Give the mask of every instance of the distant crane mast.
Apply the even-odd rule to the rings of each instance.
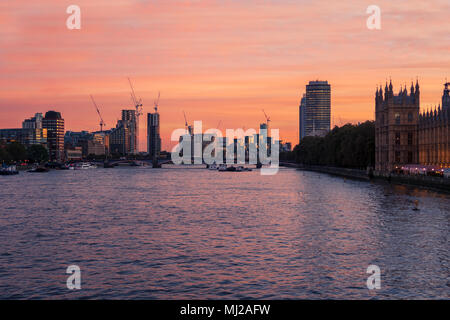
[[[268,117],[264,110],[265,109],[262,110],[266,119],[267,124],[268,126],[270,121],[271,121],[270,117]]]
[[[154,101],[154,107],[155,113],[157,113],[159,105],[160,96],[160,92],[158,92],[158,96],[157,100]]]
[[[184,110],[183,113],[185,121],[185,129],[187,133],[191,135],[192,133],[192,128],[188,123],[187,118]]]
[[[187,132],[188,129],[188,124],[186,115],[184,110],[183,109],[183,113],[185,121],[185,128]]]
[[[106,124],[103,119],[101,115],[100,111],[92,95],[90,95],[92,101],[100,119],[100,124],[99,122],[100,127],[100,131],[103,132],[103,126],[106,126]]]
[[[134,88],[131,81],[129,77],[128,76],[128,80],[131,90],[131,97],[136,109],[136,115],[135,113],[136,121],[135,130],[136,130],[135,134],[136,138],[136,144],[134,148],[137,154],[138,153],[139,147],[139,121],[140,117],[143,113],[143,107],[142,100],[140,97],[138,100],[135,94]]]
[[[271,121],[270,117],[268,117],[264,110],[264,109],[262,110],[266,119],[267,129],[267,133],[269,136],[269,124]]]

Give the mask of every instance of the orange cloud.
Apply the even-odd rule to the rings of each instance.
[[[392,76],[397,88],[419,75],[422,88],[422,106],[439,104],[443,81],[450,72],[449,2],[444,0],[396,2],[378,0],[382,13],[382,31],[370,31],[366,27],[368,1],[353,0],[337,3],[327,1],[211,0],[161,0],[75,1],[81,8],[82,30],[68,30],[64,24],[68,16],[65,11],[72,1],[42,0],[36,5],[22,0],[0,5],[0,127],[18,127],[23,119],[52,108],[62,112],[68,130],[98,130],[98,118],[88,96],[92,93],[101,107],[107,125],[113,127],[122,110],[131,106],[126,76],[133,78],[137,94],[142,97],[146,112],[152,112],[152,103],[158,91],[162,92],[160,106],[163,148],[171,148],[170,135],[175,128],[184,126],[183,109],[190,121],[203,120],[206,127],[213,127],[222,119],[222,127],[257,127],[264,119],[261,109],[265,109],[272,119],[271,127],[279,127],[282,139],[297,142],[298,133],[298,104],[307,81],[317,79],[328,80],[332,86],[332,116],[335,124],[373,119],[373,95],[377,84]],[[141,124],[141,149],[145,149],[145,120]]]

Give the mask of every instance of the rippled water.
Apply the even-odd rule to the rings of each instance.
[[[296,299],[351,298],[449,298],[449,241],[450,199],[449,195],[397,186],[349,180],[317,173],[282,168],[276,176],[261,176],[258,171],[238,173],[223,173],[199,169],[116,168],[81,171],[54,171],[42,174],[22,173],[18,176],[0,176],[0,298],[19,298],[48,299],[60,298],[151,299]],[[71,291],[66,288],[66,267],[73,264],[80,266],[82,275],[81,291]],[[366,269],[371,263],[381,267],[381,290],[369,291],[366,286]],[[412,210],[415,199],[419,200],[420,211]]]

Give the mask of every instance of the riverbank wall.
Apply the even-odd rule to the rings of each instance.
[[[450,192],[450,178],[437,177],[433,176],[415,175],[410,175],[392,174],[388,175],[381,173],[374,172],[374,180],[378,180],[387,181],[391,183],[421,187],[429,188],[441,191]]]
[[[450,192],[450,178],[416,175],[387,174],[378,172],[370,172],[366,170],[351,169],[325,166],[317,166],[305,165],[294,163],[280,163],[280,166],[295,168],[302,170],[312,171],[329,174],[346,178],[364,180],[369,181],[369,180],[392,183],[395,184],[407,185],[438,190],[441,191]]]

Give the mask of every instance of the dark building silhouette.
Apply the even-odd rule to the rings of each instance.
[[[127,133],[125,137],[126,143],[125,154],[138,154],[138,136],[139,132],[138,120],[136,114],[136,110],[122,110],[122,122],[127,129],[123,131]]]
[[[160,156],[161,149],[160,126],[160,116],[158,112],[153,113],[147,113],[147,148],[150,158],[152,159],[156,158],[157,160]]]
[[[49,153],[49,157],[50,161],[64,161],[64,133],[65,135],[64,126],[64,120],[59,112],[52,111],[48,111],[42,121],[42,127],[47,130],[47,145]]]
[[[305,134],[306,122],[306,94],[304,94],[301,100],[299,108],[299,142],[305,137],[306,133]]]
[[[116,127],[112,129],[109,135],[110,147],[110,154],[116,154],[125,155],[129,154],[130,146],[130,126],[129,128],[130,123],[128,121],[118,120]]]

